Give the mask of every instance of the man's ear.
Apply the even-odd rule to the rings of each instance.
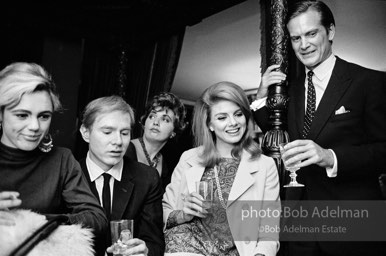
[[[89,143],[89,137],[90,133],[88,128],[87,128],[83,125],[82,124],[79,130],[85,142]]]
[[[333,41],[333,40],[335,33],[335,26],[332,24],[331,24],[328,30],[328,35],[329,41]]]

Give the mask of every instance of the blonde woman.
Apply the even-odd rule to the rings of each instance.
[[[276,202],[279,207],[279,181],[276,167],[273,159],[262,155],[258,146],[253,140],[249,124],[252,120],[247,98],[243,90],[238,86],[229,82],[220,82],[207,88],[195,105],[193,123],[193,130],[197,147],[184,152],[172,176],[171,182],[167,187],[163,199],[163,206],[165,231],[166,255],[276,255],[278,248],[278,237],[267,237],[258,231],[264,220],[257,220],[258,226],[251,227],[255,240],[238,241],[246,236],[238,225],[234,214],[237,210],[237,203],[243,200],[258,202],[269,201]],[[212,206],[209,210],[203,208],[203,198],[195,192],[195,182],[206,179],[212,179],[214,188],[214,196]],[[280,220],[276,219],[273,224],[278,225]]]
[[[44,214],[48,218],[58,215],[66,215],[69,224],[79,223],[86,227],[92,228],[97,236],[106,232],[107,226],[107,220],[101,207],[89,188],[84,178],[79,164],[75,159],[69,149],[54,146],[49,131],[53,114],[61,108],[60,102],[55,90],[55,86],[46,70],[34,63],[13,63],[0,71],[0,117],[1,131],[0,154],[0,225],[16,225],[15,220],[7,210],[17,207],[34,211]]]

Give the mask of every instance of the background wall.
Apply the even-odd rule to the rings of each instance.
[[[225,80],[234,82],[246,89],[256,88],[260,82],[260,9],[258,0],[249,0],[212,16],[204,20],[200,23],[191,27],[187,27],[176,75],[174,81],[172,88],[172,92],[189,101],[193,101],[197,99],[204,89],[214,83]]]
[[[205,88],[214,83],[225,80],[231,81],[241,86],[246,90],[254,90],[259,86],[261,78],[260,62],[260,7],[259,0],[249,0],[208,18],[196,25],[186,29],[183,47],[172,91],[184,99],[186,103],[191,104],[198,98]],[[332,9],[336,22],[336,33],[333,48],[335,54],[342,58],[369,68],[386,71],[386,0],[325,0],[326,4]]]
[[[332,9],[336,23],[336,31],[333,47],[335,54],[351,62],[354,62],[366,67],[386,72],[386,0],[341,0],[337,1],[327,0],[325,1]]]

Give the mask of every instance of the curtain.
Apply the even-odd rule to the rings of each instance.
[[[99,41],[91,39],[85,39],[83,46],[83,54],[81,80],[79,92],[78,113],[78,124],[80,123],[81,113],[88,102],[99,97],[113,95],[120,95],[134,108],[136,116],[136,121],[144,112],[144,108],[148,99],[154,95],[162,91],[170,91],[176,71],[181,50],[185,29],[184,28],[172,35],[165,35],[156,40],[137,40],[132,37],[129,41],[128,39],[116,38],[106,41]],[[85,157],[88,147],[79,134],[78,135],[74,153],[77,159]],[[133,127],[132,137],[135,138],[141,136],[141,128],[138,122]]]
[[[144,112],[144,110],[147,100],[151,98],[156,94],[163,91],[170,91],[174,79],[182,46],[185,29],[176,34],[162,38],[148,45],[141,51],[133,50],[127,55],[128,59],[127,70],[128,77],[125,100],[135,109],[136,117],[136,121]],[[137,122],[133,130],[133,138],[141,136],[141,128],[138,122]]]

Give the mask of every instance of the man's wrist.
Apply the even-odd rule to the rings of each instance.
[[[327,168],[333,168],[334,166],[335,161],[334,160],[334,153],[332,149],[327,149],[328,153]]]
[[[250,105],[250,108],[252,111],[256,111],[261,108],[265,106],[266,102],[266,96],[265,98],[257,99],[253,101]]]

